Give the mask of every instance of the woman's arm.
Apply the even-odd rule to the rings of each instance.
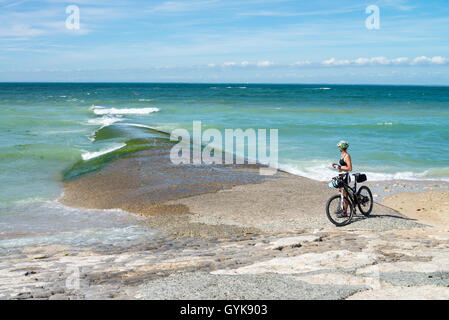
[[[345,161],[347,165],[345,166],[341,166],[338,168],[342,171],[348,172],[352,171],[352,163],[351,158],[349,154],[347,154],[347,156],[345,160]]]

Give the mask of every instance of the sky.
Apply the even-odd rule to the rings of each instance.
[[[386,84],[449,85],[449,2],[445,0],[384,0],[380,1],[318,0],[314,1],[290,0],[194,0],[153,1],[75,0],[70,1],[52,0],[35,1],[19,0],[0,0],[0,81],[129,82],[287,83]],[[79,11],[79,27],[75,16]]]

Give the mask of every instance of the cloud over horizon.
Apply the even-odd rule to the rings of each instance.
[[[355,0],[342,0],[337,3],[321,0],[315,2],[286,0],[185,0],[156,1],[130,0],[75,0],[68,2],[61,0],[44,0],[40,2],[15,0],[0,0],[0,77],[0,81],[27,80],[39,75],[42,81],[56,81],[73,77],[72,71],[84,70],[88,80],[104,79],[117,70],[123,70],[122,74],[115,74],[113,80],[118,80],[125,74],[137,81],[160,79],[203,81],[207,79],[228,81],[254,79],[258,81],[302,81],[306,79],[326,83],[330,74],[328,70],[335,70],[335,79],[345,79],[354,83],[377,82],[375,75],[379,76],[379,81],[396,82],[449,84],[449,73],[441,68],[448,67],[449,47],[449,8],[444,0],[428,0],[425,5],[416,0],[377,0],[380,11],[380,30],[368,30],[365,25],[365,5]],[[80,8],[80,30],[65,29],[66,8],[69,3]],[[158,70],[159,74],[151,73],[147,76],[135,70]],[[57,78],[52,70],[65,70],[65,75]],[[374,73],[369,80],[366,70]]]

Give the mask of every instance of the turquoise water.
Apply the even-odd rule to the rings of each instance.
[[[192,129],[192,121],[202,121],[203,129],[216,128],[222,131],[226,128],[279,129],[279,167],[289,172],[319,180],[328,180],[336,174],[329,166],[340,158],[336,145],[339,140],[349,140],[354,170],[367,173],[369,180],[409,179],[426,180],[449,180],[449,87],[373,86],[222,84],[12,84],[2,83],[0,90],[0,244],[10,245],[7,239],[25,236],[33,242],[37,233],[41,235],[41,242],[50,241],[53,233],[60,230],[62,239],[69,232],[82,232],[87,236],[95,233],[107,244],[111,233],[118,239],[133,239],[138,222],[120,212],[101,212],[67,208],[57,202],[62,192],[62,181],[99,168],[109,161],[152,146],[160,140],[154,138],[168,139],[165,135],[150,128],[169,133],[176,128]],[[85,242],[87,238],[80,238],[72,243]],[[100,219],[106,214],[109,219]]]
[[[137,150],[142,146],[139,139],[145,139],[155,134],[135,125],[143,125],[167,132],[177,128],[192,129],[192,120],[202,121],[203,128],[274,128],[279,130],[279,166],[293,173],[319,180],[327,180],[335,174],[328,165],[340,157],[335,145],[338,140],[348,140],[355,170],[368,172],[371,179],[384,180],[396,178],[449,180],[449,87],[374,86],[219,84],[0,84],[0,201],[4,204],[20,201],[51,200],[61,195],[61,183],[65,170],[84,161],[99,161],[102,154],[130,147],[130,141],[137,142]]]
[[[68,208],[56,201],[62,193],[62,181],[100,168],[109,161],[155,145],[176,127],[192,130],[192,121],[202,121],[203,129],[216,128],[222,131],[227,128],[279,129],[279,164],[281,169],[317,180],[327,180],[335,175],[329,164],[338,160],[339,154],[335,144],[340,140],[349,140],[354,170],[367,172],[369,180],[410,179],[433,179],[449,181],[449,87],[369,86],[299,85],[217,84],[14,84],[2,83],[0,90],[0,247],[22,244],[61,242],[77,245],[91,241],[102,243],[113,241],[134,241],[136,230],[152,236],[153,231],[143,230],[138,219],[119,211],[88,210]]]

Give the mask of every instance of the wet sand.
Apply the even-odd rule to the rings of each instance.
[[[328,188],[327,183],[296,176],[280,171],[274,176],[260,176],[258,165],[173,165],[169,159],[169,148],[161,148],[141,152],[130,158],[116,160],[101,170],[66,183],[64,195],[60,201],[65,205],[82,208],[109,209],[117,208],[148,217],[148,224],[152,227],[180,235],[195,236],[204,236],[254,232],[291,232],[335,227],[327,220],[325,213],[325,204],[328,198],[336,193],[335,189]],[[417,221],[407,218],[396,211],[376,203],[372,214],[368,219],[358,214],[345,230],[390,230],[394,229],[422,227]]]
[[[170,162],[169,155],[170,150],[166,147],[161,147],[140,152],[132,157],[114,161],[99,171],[91,173],[74,180],[64,183],[64,194],[60,201],[64,204],[72,207],[98,209],[119,209],[145,216],[155,216],[169,214],[178,214],[189,213],[189,208],[180,204],[166,204],[167,201],[231,188],[240,184],[258,183],[278,177],[265,177],[259,175],[259,165],[175,165]]]

